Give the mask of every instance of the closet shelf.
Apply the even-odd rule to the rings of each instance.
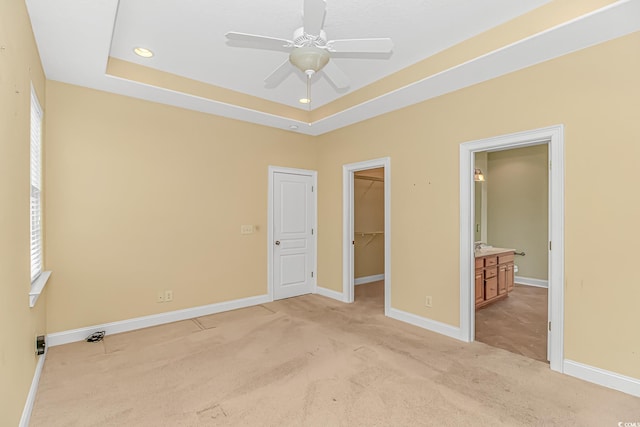
[[[384,231],[355,231],[354,234],[357,235],[363,236],[363,237],[367,235],[373,235],[384,234]]]
[[[384,179],[382,178],[370,176],[360,175],[354,175],[355,180],[356,179],[373,181],[380,182],[384,182]]]
[[[375,239],[377,235],[381,235],[384,234],[384,231],[371,231],[367,232],[361,231],[356,231],[355,234],[357,236],[359,235],[363,237],[368,236],[370,236],[368,240],[365,242],[363,247],[367,246]]]

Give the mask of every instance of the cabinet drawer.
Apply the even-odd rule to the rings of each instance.
[[[492,278],[497,276],[497,267],[492,267],[484,270],[485,272],[485,279],[487,279]]]
[[[488,300],[497,296],[498,294],[497,282],[497,278],[495,276],[494,278],[488,279],[485,280],[485,300]]]
[[[512,253],[508,254],[504,254],[498,255],[498,263],[501,264],[506,263],[510,263],[514,262],[514,254]]]
[[[476,269],[483,268],[484,266],[484,258],[475,258],[475,267]]]
[[[489,256],[491,257],[486,257],[484,258],[485,262],[484,265],[485,267],[497,265],[497,256]]]

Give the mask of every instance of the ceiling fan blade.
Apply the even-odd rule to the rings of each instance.
[[[330,52],[343,53],[388,53],[392,51],[393,47],[393,41],[389,38],[369,38],[365,39],[354,39],[332,40],[327,43],[327,47]]]
[[[322,70],[326,76],[338,89],[342,89],[347,87],[350,85],[350,81],[348,77],[335,63],[335,62],[330,60],[325,66]]]
[[[265,87],[272,88],[278,86],[293,70],[292,66],[288,59],[284,62],[269,75],[265,79]]]
[[[303,21],[303,27],[305,33],[316,36],[319,35],[323,25],[326,8],[326,0],[304,0]]]
[[[252,43],[258,47],[262,47],[266,49],[274,49],[293,46],[293,42],[288,40],[264,36],[243,33],[233,32],[227,32],[225,35],[228,40],[235,41]]]

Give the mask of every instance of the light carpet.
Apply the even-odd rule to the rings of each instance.
[[[49,349],[31,420],[31,426],[341,426],[618,426],[618,422],[640,421],[640,399],[551,371],[544,363],[478,343],[467,344],[384,317],[379,291],[361,284],[354,304],[343,304],[314,294],[278,301],[261,306],[110,336],[100,343],[74,343]]]

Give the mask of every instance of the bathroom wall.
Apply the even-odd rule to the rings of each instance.
[[[488,173],[491,177],[487,179],[487,213],[488,243],[493,246],[511,248],[521,252],[525,252],[526,256],[516,256],[517,276],[543,280],[547,280],[548,262],[548,145],[544,144],[535,146],[488,153]]]

